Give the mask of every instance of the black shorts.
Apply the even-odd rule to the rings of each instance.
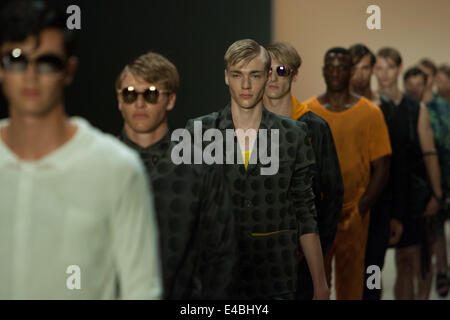
[[[417,217],[413,218],[409,218],[403,222],[403,231],[402,236],[399,242],[397,243],[396,248],[403,248],[421,244],[421,242],[426,231],[426,221],[424,217]]]

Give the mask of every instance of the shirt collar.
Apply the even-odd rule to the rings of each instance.
[[[123,129],[119,139],[125,143],[126,145],[135,150],[142,156],[148,155],[155,156],[162,156],[166,153],[169,148],[171,144],[171,140],[170,139],[171,135],[169,131],[167,131],[163,138],[154,144],[148,147],[144,148],[140,146],[130,139],[126,133],[124,129]]]
[[[229,103],[220,111],[219,112],[219,120],[218,129],[222,130],[225,129],[235,129],[234,124],[232,119],[231,104]],[[269,111],[263,106],[262,109],[262,117],[259,129],[268,129],[270,128],[271,120],[270,122],[271,116],[271,112]]]
[[[19,159],[9,148],[1,138],[0,141],[0,167],[11,165],[18,166],[27,166],[35,168],[50,168],[61,169],[67,166],[75,151],[82,148],[82,147],[86,130],[88,130],[89,124],[86,120],[78,117],[74,117],[69,120],[77,126],[77,131],[73,137],[63,145],[54,151],[39,160],[31,161],[24,161]],[[0,121],[0,128],[8,125],[10,119]]]

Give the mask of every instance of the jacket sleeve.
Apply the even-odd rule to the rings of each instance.
[[[203,185],[200,193],[204,195],[201,205],[200,238],[198,242],[201,246],[200,251],[200,258],[198,278],[201,279],[201,299],[226,299],[232,297],[234,293],[231,285],[235,279],[236,272],[237,246],[237,236],[235,232],[235,226],[234,217],[231,206],[231,201],[228,189],[223,172],[223,166],[211,165],[213,166],[205,166],[207,172],[204,174]]]
[[[315,199],[312,184],[314,172],[315,159],[313,150],[307,134],[307,125],[298,121],[298,125],[300,128],[298,136],[297,154],[294,167],[294,171],[291,182],[291,187],[289,191],[289,197],[293,203],[299,227],[300,235],[312,233],[318,233],[317,218],[317,214],[314,199]]]
[[[320,132],[321,136],[319,149],[316,153],[316,158],[319,177],[319,191],[321,192],[320,211],[319,218],[320,220],[319,225],[322,248],[325,252],[333,243],[341,213],[343,201],[344,189],[339,160],[337,154],[333,137],[329,125],[325,123],[321,125]]]

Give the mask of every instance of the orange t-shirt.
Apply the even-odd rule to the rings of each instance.
[[[333,112],[328,110],[319,103],[317,96],[304,102],[310,110],[321,117],[329,124],[334,140],[340,164],[344,187],[344,204],[352,202],[357,203],[365,191],[370,180],[371,175],[370,164],[372,161],[392,153],[388,131],[383,114],[379,107],[363,97],[351,108],[341,112]]]
[[[293,95],[292,98],[292,111],[291,118],[295,120],[297,120],[307,112],[310,111],[306,105],[305,104],[301,104]]]

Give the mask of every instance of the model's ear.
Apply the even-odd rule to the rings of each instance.
[[[0,83],[4,82],[3,81],[4,73],[2,68],[0,64]]]
[[[294,82],[296,82],[298,78],[299,73],[298,69],[297,72],[293,77],[291,81],[291,83]]]
[[[116,93],[118,108],[121,112],[122,110],[122,104],[121,97],[119,93],[119,92]]]
[[[71,84],[73,80],[76,70],[78,66],[78,58],[74,56],[68,59],[65,77],[64,78],[64,84],[67,86]]]
[[[171,111],[174,108],[176,100],[176,95],[175,93],[171,93],[169,96],[169,100],[167,104],[166,109],[167,111]]]
[[[228,87],[229,85],[229,81],[227,69],[225,69],[225,82]]]

